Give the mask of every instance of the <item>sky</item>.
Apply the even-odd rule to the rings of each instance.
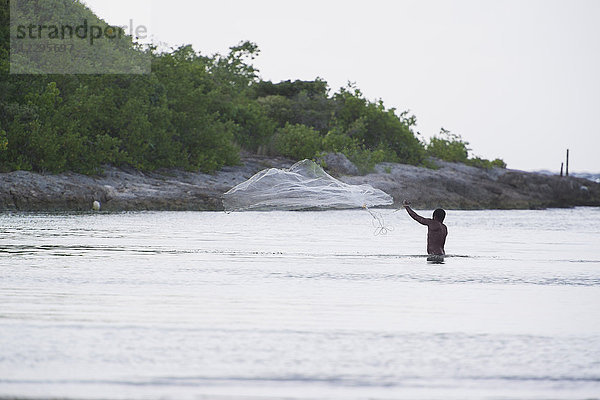
[[[439,132],[442,126],[470,143],[474,155],[492,159],[500,157],[513,169],[558,171],[569,147],[571,171],[600,172],[600,0],[293,0],[228,0],[210,1],[176,0],[83,0],[89,7],[111,24],[146,25],[154,42],[175,46],[190,44],[202,54],[227,53],[230,47],[246,39],[257,43],[262,53],[254,62],[263,79],[272,81],[325,79],[333,92],[353,81],[370,100],[382,99],[387,107],[401,111],[408,110],[418,118],[417,130],[425,141]]]

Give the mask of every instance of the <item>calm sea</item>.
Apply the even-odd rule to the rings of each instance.
[[[127,399],[600,399],[600,207],[564,210],[526,211],[448,211],[448,254],[444,264],[429,262],[424,255],[426,230],[401,211],[380,210],[387,235],[374,235],[373,217],[366,210],[314,212],[257,212],[253,213],[159,212],[108,214],[0,214],[0,398]]]

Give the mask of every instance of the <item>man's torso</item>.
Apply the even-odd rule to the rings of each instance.
[[[447,235],[447,228],[444,224],[434,220],[428,226],[428,239],[427,248],[428,254],[444,255],[445,253],[444,247]]]

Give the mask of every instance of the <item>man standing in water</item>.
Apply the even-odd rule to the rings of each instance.
[[[403,205],[410,216],[419,223],[428,227],[427,244],[427,251],[429,255],[445,255],[444,247],[447,235],[447,228],[443,223],[446,212],[442,209],[436,209],[433,213],[433,219],[424,218],[411,209],[410,204],[407,200],[403,200]]]

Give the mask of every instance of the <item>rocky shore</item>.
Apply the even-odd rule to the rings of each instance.
[[[223,210],[221,195],[234,186],[244,181],[260,170],[271,167],[284,168],[293,165],[293,160],[272,157],[246,156],[240,166],[226,167],[213,174],[196,173],[177,170],[167,170],[145,173],[133,169],[106,167],[101,175],[89,176],[72,173],[53,175],[20,171],[0,174],[0,211],[82,211],[91,210],[93,201],[99,201],[104,211],[155,210]],[[485,170],[458,164],[436,161],[440,169],[435,170],[400,164],[384,163],[377,165],[373,173],[360,176],[344,156],[330,155],[325,161],[326,168],[332,175],[349,184],[367,183],[392,195],[398,207],[404,198],[411,200],[415,208],[480,209],[519,209],[584,206],[600,206],[600,184],[583,178],[553,176],[506,169]]]

